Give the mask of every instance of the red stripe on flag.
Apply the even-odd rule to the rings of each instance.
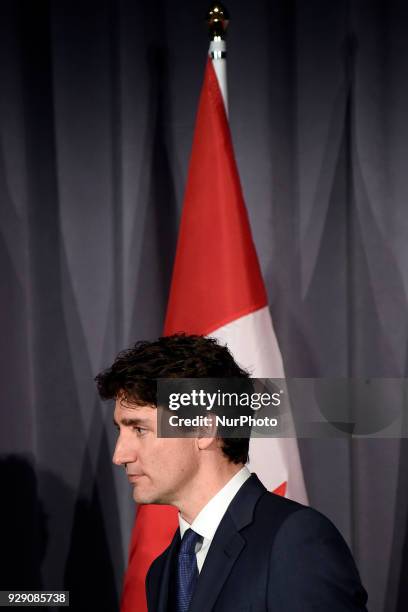
[[[221,92],[210,58],[207,63],[199,105],[177,249],[164,333],[168,335],[181,331],[206,335],[218,328],[232,321],[267,305],[267,297],[251,233],[234,156],[230,132]]]

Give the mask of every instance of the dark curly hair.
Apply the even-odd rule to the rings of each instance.
[[[123,394],[127,400],[139,405],[157,405],[157,390],[156,379],[164,378],[249,378],[249,374],[237,365],[227,347],[219,345],[215,339],[197,335],[176,334],[153,341],[139,341],[131,348],[119,353],[111,367],[98,374],[95,378],[99,394],[102,399],[114,399]],[[249,438],[221,438],[223,454],[232,462],[237,464],[246,463],[248,459]]]

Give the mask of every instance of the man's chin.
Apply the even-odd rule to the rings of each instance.
[[[138,504],[152,504],[156,503],[154,495],[150,494],[146,491],[143,491],[142,488],[137,485],[136,484],[133,488],[133,497],[134,501]]]
[[[168,503],[161,500],[153,493],[145,490],[141,490],[143,489],[136,484],[133,488],[133,498],[136,503],[140,505],[155,504],[160,505]]]

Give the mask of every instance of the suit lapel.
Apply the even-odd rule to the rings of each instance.
[[[245,540],[237,531],[231,519],[230,515],[226,514],[223,519],[213,539],[204,564],[190,605],[189,612],[193,612],[205,610],[211,610],[234,564],[245,544]]]
[[[246,546],[246,541],[239,531],[252,522],[255,505],[259,498],[266,490],[254,474],[243,485],[231,503],[216,532],[206,558],[190,605],[189,612],[199,612],[212,609],[221,590],[242,550]]]

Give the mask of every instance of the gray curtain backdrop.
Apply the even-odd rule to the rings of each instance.
[[[126,478],[110,464],[115,434],[111,425],[112,407],[98,401],[92,379],[124,346],[160,335],[163,324],[195,118],[208,44],[203,20],[208,2],[141,1],[3,0],[0,7],[0,136],[1,421],[0,436],[1,503],[0,588],[71,589],[71,609],[117,610],[134,509]],[[231,128],[244,193],[288,376],[406,377],[407,373],[408,251],[408,4],[402,0],[260,1],[229,0],[228,72]],[[375,612],[408,610],[408,448],[405,440],[300,440],[300,451],[310,503],[331,518],[351,545],[369,596],[369,609]]]

